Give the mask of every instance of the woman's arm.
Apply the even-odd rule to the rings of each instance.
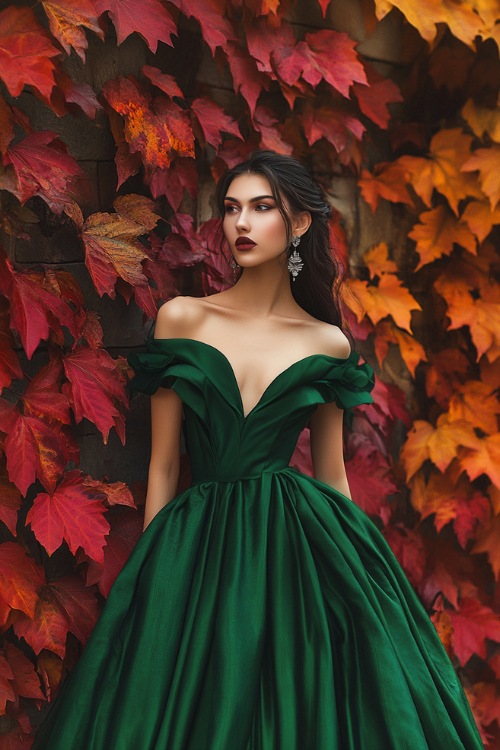
[[[182,402],[178,395],[171,389],[161,387],[151,397],[151,456],[149,466],[147,492],[145,505],[144,530],[159,511],[175,496],[178,482],[180,466],[180,440],[182,417]]]
[[[346,474],[343,453],[342,432],[344,411],[332,402],[319,405],[313,413],[310,419],[310,436],[311,454],[315,478],[329,485],[352,500]]]

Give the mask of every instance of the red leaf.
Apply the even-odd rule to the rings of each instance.
[[[50,418],[69,425],[71,421],[68,401],[64,395],[58,392],[58,382],[62,375],[62,366],[60,360],[51,359],[49,363],[43,367],[33,376],[22,397],[24,408],[23,413],[27,415]]]
[[[143,91],[134,79],[121,77],[107,82],[103,88],[103,93],[111,107],[123,117],[125,122],[124,133],[132,151],[140,152],[144,165],[149,168],[167,168],[175,154],[194,157],[194,140],[187,113],[166,97],[155,99],[155,110],[150,107],[151,96]]]
[[[222,141],[221,131],[231,134],[240,138],[242,137],[237,124],[232,118],[227,115],[221,107],[211,100],[203,97],[195,99],[192,103],[191,108],[196,117],[205,137],[206,141],[217,149]]]
[[[188,17],[192,16],[199,22],[202,34],[204,39],[209,46],[213,56],[216,48],[220,46],[225,49],[226,41],[236,39],[235,33],[231,25],[227,19],[226,5],[225,0],[205,0],[201,3],[197,0],[172,0],[173,4],[180,9],[182,13]]]
[[[70,203],[77,195],[77,189],[76,180],[83,177],[83,172],[73,158],[66,153],[66,147],[58,138],[58,134],[51,131],[38,131],[30,134],[14,145],[8,147],[4,160],[5,164],[13,164],[18,183],[20,199],[22,203],[34,196],[40,196],[55,213],[62,213],[66,204]]]
[[[358,119],[340,110],[324,106],[315,109],[308,103],[304,109],[303,122],[305,135],[310,146],[322,138],[326,138],[334,147],[337,153],[346,150],[354,139],[361,140],[366,129]]]
[[[344,96],[348,98],[350,86],[355,82],[366,84],[367,80],[363,66],[359,60],[355,51],[355,43],[346,33],[325,29],[312,33],[308,33],[305,38],[310,50],[309,56],[310,62],[308,69],[303,72],[303,79],[315,86],[323,78]]]
[[[191,197],[195,198],[198,192],[198,175],[195,161],[189,158],[179,157],[173,161],[168,169],[156,170],[152,177],[150,184],[151,193],[155,199],[161,195],[165,195],[174,211],[178,211],[185,194],[186,189]]]
[[[105,517],[106,509],[103,503],[105,495],[94,487],[87,485],[79,470],[68,471],[51,497],[46,493],[40,493],[36,496],[32,507],[27,514],[26,522],[30,524],[36,537],[50,555],[65,541],[74,555],[80,546],[87,555],[98,562],[102,562],[104,555],[105,537],[109,531],[109,524]]]
[[[29,617],[33,617],[39,589],[45,582],[45,574],[43,568],[37,565],[33,559],[29,557],[21,546],[15,542],[5,542],[0,545],[0,596],[10,608],[22,611]]]
[[[7,701],[15,701],[16,697],[12,683],[14,676],[11,666],[6,658],[0,653],[0,715],[6,714],[5,713]]]
[[[95,119],[97,111],[103,109],[100,104],[92,87],[88,83],[74,81],[65,73],[62,71],[57,74],[57,86],[52,95],[51,103],[58,114],[64,115],[68,109],[73,109],[64,105],[66,104],[75,105],[87,115],[91,119]],[[65,101],[57,102],[56,91]]]
[[[425,553],[421,537],[411,529],[407,529],[398,524],[384,529],[383,532],[385,538],[404,570],[409,580],[414,587],[418,588],[421,584],[425,567],[426,560]]]
[[[118,430],[122,421],[122,413],[118,410],[117,405],[128,406],[128,400],[125,388],[125,380],[116,361],[104,350],[95,350],[80,346],[65,357],[63,361],[65,373],[70,383],[63,383],[62,390],[72,405],[77,425],[85,417],[95,424],[103,435],[104,444],[107,444],[109,431],[113,426]]]
[[[391,516],[391,508],[388,502],[387,495],[396,492],[398,488],[391,475],[391,468],[386,458],[368,438],[361,434],[354,433],[349,437],[346,464],[346,469],[349,485],[354,501],[368,514],[379,516],[386,525],[389,521]]]
[[[5,155],[7,148],[14,137],[14,122],[12,109],[2,97],[0,97],[0,153]]]
[[[173,47],[171,35],[177,35],[177,28],[172,18],[159,0],[117,0],[96,0],[96,6],[98,14],[108,11],[115,27],[118,45],[122,43],[131,33],[138,32],[145,40],[152,52],[156,52],[159,40]]]
[[[0,76],[4,81],[12,97],[18,97],[25,85],[31,85],[40,92],[42,96],[49,97],[54,84],[54,71],[55,67],[51,59],[61,53],[52,44],[49,36],[45,29],[39,25],[32,10],[27,7],[18,7],[11,5],[0,12]]]
[[[160,88],[163,91],[170,97],[176,96],[180,98],[184,98],[183,93],[179,87],[173,76],[161,72],[160,69],[148,65],[144,65],[142,71],[156,87]]]
[[[13,677],[12,686],[18,695],[28,698],[43,700],[44,696],[40,687],[40,680],[35,670],[32,662],[27,658],[23,652],[11,643],[5,641],[4,653],[9,663],[13,673]]]
[[[459,612],[449,611],[453,626],[453,648],[462,666],[466,664],[473,655],[477,655],[484,660],[487,654],[487,647],[486,640],[490,639],[496,642],[500,642],[500,620],[498,614],[477,600],[470,598],[466,598],[461,601]]]
[[[67,633],[72,632],[83,644],[87,641],[94,626],[99,613],[99,606],[94,593],[90,588],[85,587],[81,581],[75,577],[67,576],[42,587],[37,601],[34,615],[32,619],[22,615],[14,624],[14,630],[17,636],[25,639],[37,655],[45,648],[63,658],[66,652],[66,643]]]
[[[390,104],[403,101],[403,98],[397,85],[391,79],[380,76],[373,68],[369,68],[366,85],[354,83],[353,89],[358,99],[359,105],[362,112],[381,128],[387,129],[391,116],[388,106]]]
[[[104,40],[104,34],[97,22],[97,13],[94,0],[42,0],[42,4],[48,18],[51,31],[54,36],[60,43],[66,53],[70,56],[72,47],[82,60],[85,61],[85,51],[88,46],[86,35],[81,26],[86,27],[95,33],[100,39]]]
[[[14,537],[16,534],[16,530],[18,511],[22,503],[22,496],[20,492],[8,478],[5,469],[2,467],[0,471],[0,519],[7,527]]]
[[[227,58],[233,80],[235,92],[240,94],[248,104],[252,117],[254,114],[256,105],[259,97],[263,89],[269,89],[268,79],[258,70],[256,60],[242,47],[238,43],[228,42],[226,49]]]

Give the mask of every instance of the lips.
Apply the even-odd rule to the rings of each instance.
[[[241,250],[250,249],[256,245],[256,243],[249,238],[247,237],[240,237],[236,240],[235,245],[237,247]]]

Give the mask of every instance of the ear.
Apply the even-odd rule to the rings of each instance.
[[[309,228],[311,224],[312,220],[310,212],[304,211],[293,218],[292,225],[293,235],[300,236],[306,232]]]

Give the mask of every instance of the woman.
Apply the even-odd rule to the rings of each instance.
[[[338,280],[328,243],[329,206],[301,163],[289,157],[261,150],[222,177],[217,189],[225,241],[241,274],[232,288],[202,299],[179,297],[161,306],[145,353],[129,353],[134,389],[151,395],[152,441],[144,532],[117,579],[82,657],[51,708],[32,749],[37,750],[375,750],[478,750],[483,747],[463,690],[431,622],[388,545],[373,522],[351,501],[342,454],[342,411],[372,400],[373,370],[359,359],[342,329],[338,304],[332,292]],[[314,479],[287,466],[300,432],[309,423]],[[190,487],[176,495],[179,466],[179,441],[182,421],[193,474]]]

